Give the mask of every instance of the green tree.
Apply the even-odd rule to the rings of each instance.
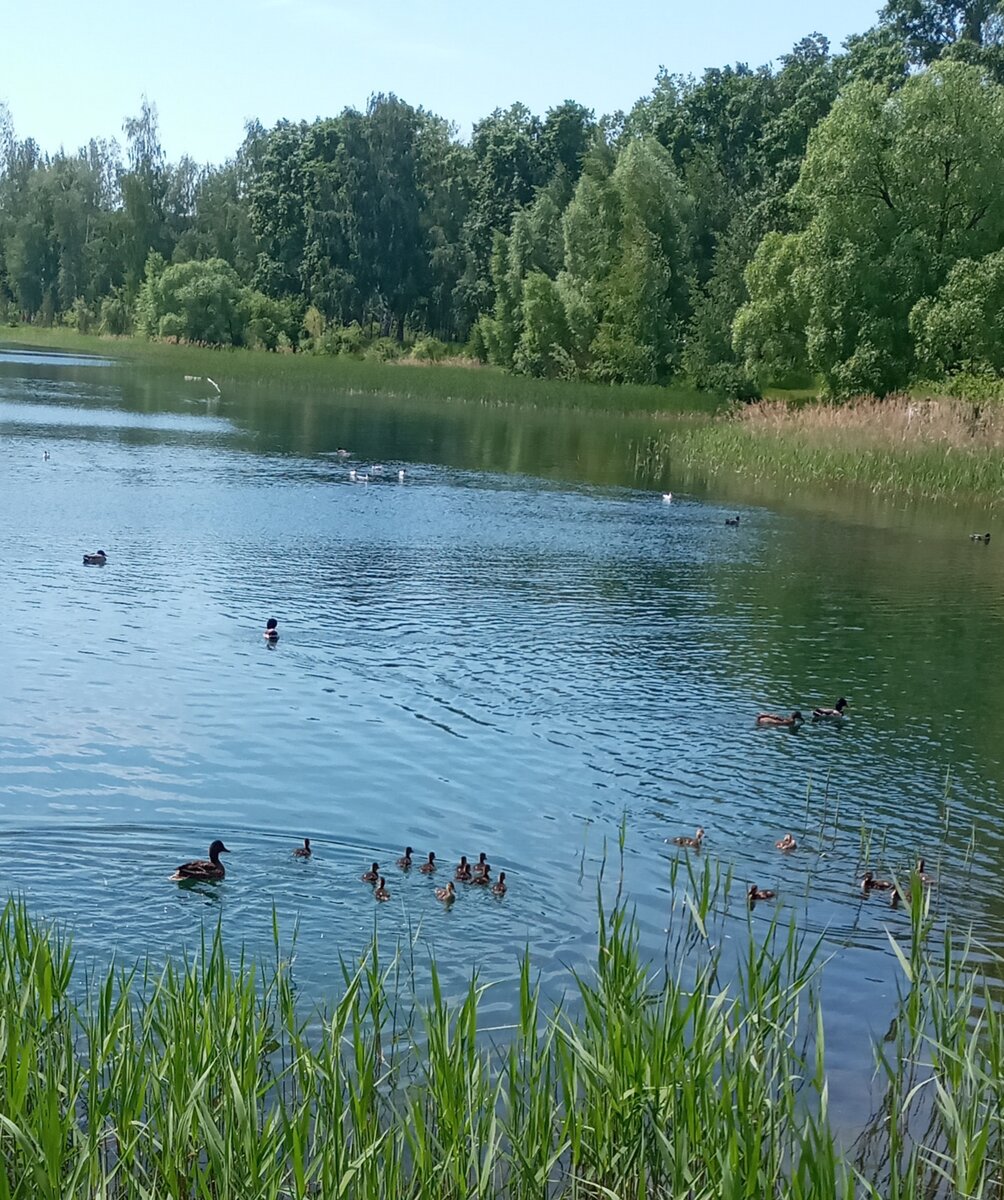
[[[216,345],[245,345],[251,310],[251,296],[231,266],[222,260],[193,261],[165,267],[161,258],[154,253],[148,261],[145,278],[138,297],[136,309],[137,326],[140,331],[152,336],[170,337]]]
[[[916,338],[918,359],[926,372],[937,377],[961,369],[1004,373],[1004,249],[989,254],[980,259],[962,259],[953,266],[945,283],[935,297],[923,297],[910,314],[910,327]]]

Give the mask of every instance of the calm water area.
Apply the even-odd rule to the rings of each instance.
[[[0,355],[0,556],[4,565],[0,764],[0,848],[5,892],[24,894],[35,914],[68,921],[82,960],[157,958],[197,946],[203,923],[220,921],[233,948],[271,949],[273,907],[286,938],[298,926],[294,977],[306,1001],[323,1003],[337,994],[340,955],[351,959],[372,938],[434,952],[450,986],[461,987],[473,968],[500,985],[486,1003],[490,1019],[506,1024],[519,955],[527,945],[546,986],[559,993],[595,953],[597,877],[625,822],[624,886],[653,962],[666,954],[672,902],[669,836],[707,829],[706,852],[735,870],[720,936],[734,939],[770,921],[772,906],[745,907],[748,883],[777,889],[783,918],[825,941],[824,997],[833,1105],[865,1117],[875,1095],[868,1033],[881,1038],[895,1011],[899,969],[886,932],[905,939],[909,918],[856,888],[864,867],[905,873],[920,853],[940,882],[931,903],[994,951],[1004,949],[1000,884],[1004,625],[1004,530],[987,546],[968,542],[969,531],[994,527],[985,514],[946,506],[905,506],[837,494],[754,490],[738,480],[639,479],[633,465],[646,425],[626,418],[237,387],[214,391],[166,370],[8,349]],[[451,865],[483,850],[511,884],[503,902],[467,889],[449,911],[435,902],[430,879],[392,867],[406,843]],[[842,694],[853,704],[845,726],[757,731],[754,714],[831,704]],[[177,863],[204,854],[217,835],[231,848],[224,884],[186,890],[166,880]],[[392,901],[378,906],[358,876],[374,858],[384,864]],[[801,845],[787,857],[773,843],[790,829]],[[306,834],[316,854],[301,864],[290,853]],[[107,550],[105,568],[83,567],[83,551]],[[261,630],[274,614],[282,637],[269,648]]]

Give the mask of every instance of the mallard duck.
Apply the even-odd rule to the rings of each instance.
[[[466,856],[462,856],[455,872],[455,879],[465,882],[470,882],[472,875],[471,866],[468,862]]]
[[[908,906],[912,905],[912,893],[907,889],[901,889],[894,886],[891,890],[890,903],[890,907],[894,909],[898,909],[901,902],[905,902]]]
[[[935,880],[933,876],[926,874],[925,869],[925,859],[922,857],[917,860],[915,872],[922,884],[929,886],[934,884]]]
[[[759,889],[755,884],[751,884],[747,893],[747,901],[750,906],[759,901],[764,901],[774,899],[776,895],[776,891],[765,889]]]
[[[374,896],[375,900],[382,902],[390,900],[390,894],[385,884],[385,880],[383,876],[379,877],[378,885],[374,891]]]
[[[486,873],[491,870],[490,864],[488,864],[485,852],[481,852],[477,863],[473,865],[473,870],[475,874]]]
[[[702,827],[698,827],[693,837],[685,836],[681,835],[667,840],[678,846],[692,848],[696,850],[700,850],[705,832]]]
[[[407,846],[404,853],[397,861],[397,866],[403,870],[410,870],[412,863],[412,847]]]
[[[845,716],[844,709],[848,706],[848,702],[844,697],[840,697],[833,708],[822,707],[816,708],[812,711],[812,720],[815,722],[823,721],[840,720]]]
[[[893,887],[892,883],[887,880],[875,879],[873,871],[870,870],[865,872],[861,882],[861,888],[864,893],[874,890],[879,890],[883,891],[888,890]]]
[[[475,873],[473,877],[469,882],[474,886],[487,886],[491,884],[490,871],[487,867],[484,871],[479,871]]]
[[[738,527],[740,524],[740,516],[736,515],[734,518],[725,518],[725,525],[732,527]]]
[[[429,852],[428,860],[419,867],[420,873],[430,874],[435,872],[437,870],[436,857],[434,852]]]
[[[455,884],[451,881],[444,887],[435,888],[435,895],[438,900],[445,903],[452,903],[456,898]]]
[[[209,845],[209,860],[195,860],[179,865],[175,873],[169,878],[173,881],[198,880],[212,881],[221,880],[225,877],[225,868],[218,858],[222,852],[230,853],[222,840],[216,839]]]
[[[505,895],[507,890],[506,879],[506,871],[501,871],[497,880],[492,887],[492,894],[500,897]]]
[[[756,716],[755,724],[759,727],[783,727],[795,729],[804,723],[804,718],[799,710],[795,710],[790,717],[785,717],[772,713],[761,713]]]
[[[379,866],[378,862],[373,862],[370,870],[362,874],[361,881],[369,883],[376,883],[380,879]]]
[[[782,838],[775,842],[776,848],[783,852],[794,851],[797,847],[797,842],[791,833],[787,832]]]
[[[296,848],[293,852],[294,857],[305,859],[310,858],[312,854],[309,838],[305,837],[303,846]]]
[[[99,550],[93,553],[83,553],[83,564],[87,565],[102,566],[106,564],[107,560],[107,553],[103,550]]]
[[[976,542],[982,542],[986,544],[990,543],[991,535],[989,532],[983,534],[975,533],[970,534],[970,540]]]

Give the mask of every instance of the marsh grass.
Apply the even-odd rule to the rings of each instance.
[[[699,472],[709,476],[732,472],[757,480],[782,481],[790,485],[836,484],[867,489],[873,493],[935,498],[962,495],[998,503],[1004,487],[1004,404],[951,398],[921,399],[903,396],[881,399],[864,397],[843,404],[767,402],[739,407],[713,420],[671,425],[638,450],[635,467],[639,474],[659,478],[669,473]]]
[[[814,990],[823,966],[819,944],[774,916],[747,926],[730,979],[721,980],[716,928],[729,875],[711,861],[684,858],[677,869],[679,934],[664,970],[653,969],[640,955],[636,924],[623,904],[599,913],[596,966],[588,975],[568,974],[568,1005],[545,1005],[527,959],[520,966],[516,1020],[502,1036],[481,1030],[479,1014],[488,986],[475,978],[459,998],[448,998],[433,966],[427,998],[398,1006],[405,965],[397,955],[384,965],[375,943],[357,965],[344,964],[341,984],[322,1020],[308,1022],[296,1003],[293,962],[278,947],[270,964],[228,959],[218,930],[186,965],[108,969],[81,988],[71,947],[58,929],[33,922],[22,902],[9,902],[0,916],[0,1198],[115,1198],[473,1197],[790,1198],[1001,1196],[1004,1024],[969,968],[969,948],[949,938],[929,953],[930,924],[923,888],[915,887],[894,1036],[876,1048],[884,1092],[881,1108],[856,1146],[845,1152],[829,1125],[823,1021]]]
[[[211,376],[225,393],[234,386],[253,385],[288,393],[306,390],[354,395],[382,395],[406,400],[461,401],[490,405],[548,409],[571,409],[628,414],[715,412],[723,402],[687,386],[664,388],[652,386],[585,384],[571,381],[538,379],[509,375],[494,367],[472,367],[471,360],[429,363],[412,360],[381,362],[340,355],[280,354],[244,349],[215,349],[151,341],[137,337],[98,337],[60,328],[19,326],[0,329],[0,339],[12,344],[106,356],[179,375]]]

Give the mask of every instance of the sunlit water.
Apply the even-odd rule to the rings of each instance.
[[[975,513],[853,505],[838,498],[781,496],[754,507],[731,484],[727,506],[683,479],[671,504],[633,478],[623,423],[445,405],[434,411],[357,398],[272,396],[249,390],[208,400],[195,384],[102,362],[10,353],[0,365],[0,552],[4,566],[0,827],[5,889],[27,896],[35,913],[68,919],[83,957],[162,955],[196,945],[204,919],[220,920],[231,943],[270,947],[273,909],[286,937],[298,925],[296,981],[304,997],[324,1003],[338,986],[340,955],[351,959],[377,930],[383,944],[431,947],[454,987],[474,969],[503,983],[488,1011],[504,1025],[518,956],[527,945],[547,987],[558,991],[593,952],[599,868],[616,875],[618,830],[626,826],[625,893],[636,907],[646,952],[665,954],[671,906],[669,837],[705,826],[707,851],[736,869],[723,936],[743,934],[748,883],[777,889],[784,918],[824,937],[832,1098],[850,1111],[868,1108],[871,1059],[864,1031],[882,1034],[894,1011],[898,972],[886,932],[905,937],[908,918],[861,896],[855,882],[865,866],[904,873],[920,852],[942,881],[933,902],[998,948],[1004,939],[999,893],[1004,543],[969,544]],[[483,850],[511,884],[504,901],[466,889],[450,911],[435,903],[432,879],[392,866],[406,843],[448,867]],[[807,726],[798,734],[753,728],[755,712],[829,705],[842,693],[854,706],[843,728]],[[220,835],[231,849],[223,885],[183,890],[166,877]],[[378,906],[359,876],[373,858],[384,864],[392,901]],[[261,629],[272,614],[281,621],[278,647],[267,646]],[[786,858],[772,848],[787,829],[801,846]],[[83,551],[107,549],[107,567],[84,568]],[[308,864],[290,855],[305,834],[316,850]]]

